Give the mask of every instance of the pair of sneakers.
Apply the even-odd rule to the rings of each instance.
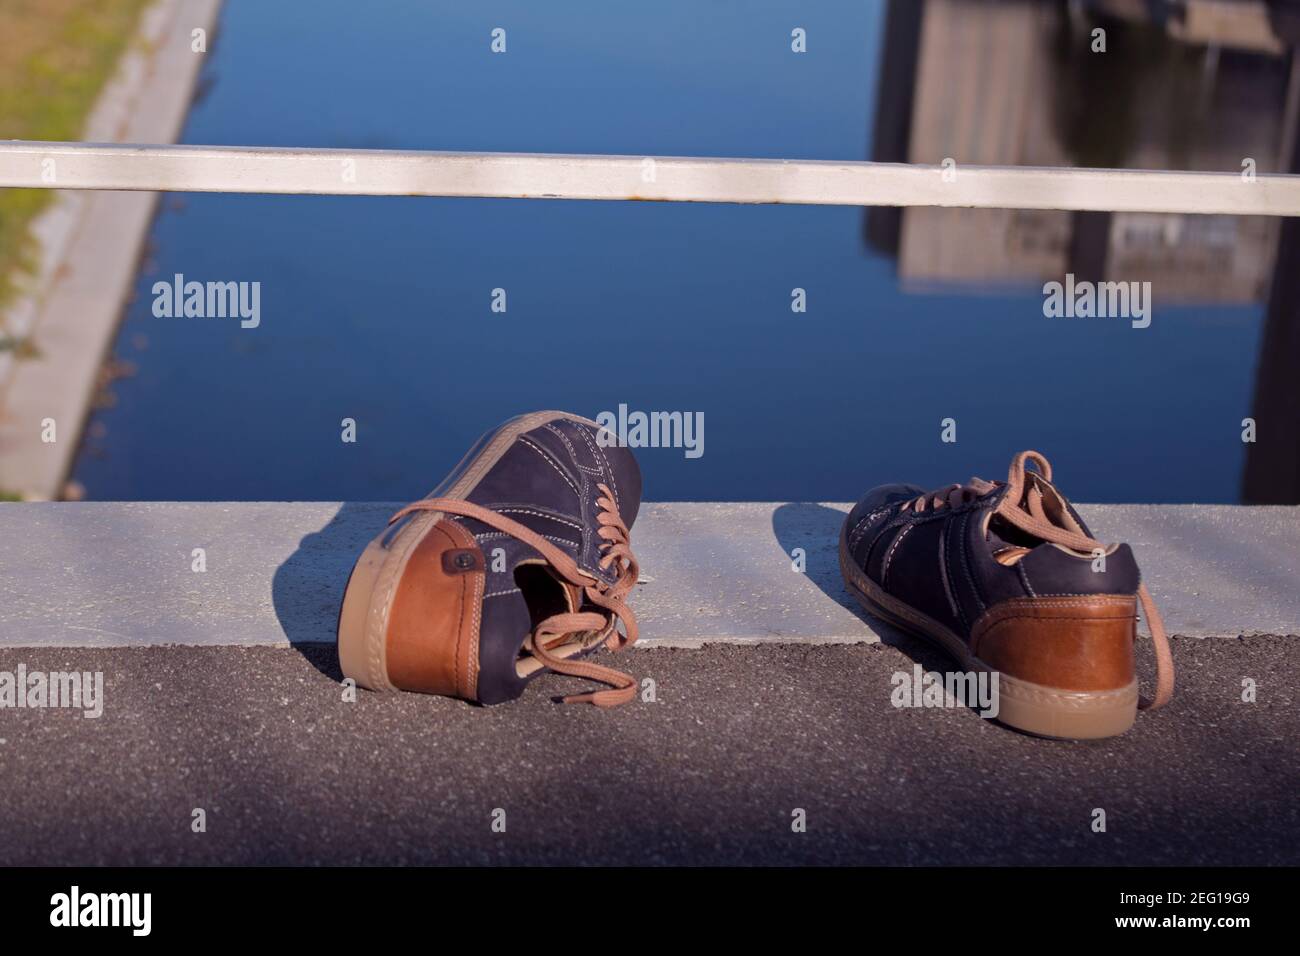
[[[605,686],[564,700],[612,707],[633,699],[638,686],[632,676],[585,658],[601,646],[620,650],[637,638],[636,617],[626,602],[639,571],[628,540],[641,500],[641,474],[630,449],[605,442],[600,425],[583,417],[552,411],[519,416],[486,433],[431,495],[400,510],[360,557],[348,582],[339,619],[338,648],[343,675],[372,690],[410,690],[493,704],[519,697],[532,679],[546,671],[584,678]],[[876,487],[851,510],[842,529],[839,552],[845,584],[871,614],[938,643],[969,672],[998,674],[999,721],[1033,734],[1075,738],[1112,736],[1132,726],[1139,701],[1134,649],[1138,603],[1151,629],[1157,660],[1157,683],[1149,706],[1160,706],[1173,694],[1173,666],[1163,628],[1127,544],[1102,546],[1051,482],[1050,464],[1035,451],[1015,457],[1006,482],[976,480],[931,492],[908,484]]]

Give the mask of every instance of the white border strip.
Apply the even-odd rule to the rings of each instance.
[[[1246,181],[1240,173],[965,166],[946,171],[939,166],[830,161],[316,149],[64,143],[0,142],[0,187],[250,193],[428,196],[844,205],[927,206],[1300,216],[1300,176],[1268,174]]]

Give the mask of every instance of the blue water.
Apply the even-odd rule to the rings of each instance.
[[[618,408],[703,412],[705,455],[688,460],[679,448],[640,451],[649,500],[848,500],[879,481],[907,479],[932,487],[971,476],[1000,477],[1012,452],[1031,446],[1048,454],[1068,495],[1090,501],[1236,501],[1262,320],[1260,308],[1159,307],[1150,329],[1132,330],[1124,320],[1045,320],[1038,288],[993,295],[904,294],[891,262],[864,245],[862,210],[847,208],[465,199],[195,195],[165,197],[115,352],[138,370],[113,386],[116,405],[98,414],[74,473],[93,499],[410,499],[427,493],[482,431],[517,412],[554,407],[589,415]],[[183,142],[210,144],[867,159],[880,53],[880,3],[609,3],[229,2]],[[261,327],[244,331],[233,320],[155,319],[150,286],[177,272],[198,280],[261,281]],[[790,54],[791,26],[807,28],[809,54]],[[489,53],[489,31],[506,27],[508,54]],[[957,419],[957,443],[940,443],[940,419]],[[791,288],[807,289],[808,312],[791,313]],[[357,420],[358,442],[340,442],[340,420]],[[491,289],[507,289],[508,312],[491,312]]]

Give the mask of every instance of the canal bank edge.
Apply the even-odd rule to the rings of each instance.
[[[118,329],[156,206],[157,193],[67,191],[31,226],[42,248],[38,271],[28,290],[8,309],[8,332],[32,345],[30,357],[0,356],[0,493],[32,500],[60,499],[96,392],[98,375]],[[206,30],[209,48],[222,0],[160,0],[143,13],[139,28],[87,121],[83,137],[90,142],[174,143],[182,131],[206,53],[192,52],[193,30]],[[53,442],[44,422],[54,421]]]

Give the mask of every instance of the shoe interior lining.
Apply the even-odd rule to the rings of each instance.
[[[556,577],[544,561],[522,561],[515,571],[515,579],[528,607],[530,619],[530,633],[543,620],[556,614],[573,612],[577,610],[571,591]],[[589,631],[572,634],[566,643],[551,649],[552,654],[562,659],[566,659],[592,647],[600,640],[599,632]],[[516,674],[521,678],[529,677],[544,668],[541,662],[529,652],[529,642],[525,641],[516,662]]]

